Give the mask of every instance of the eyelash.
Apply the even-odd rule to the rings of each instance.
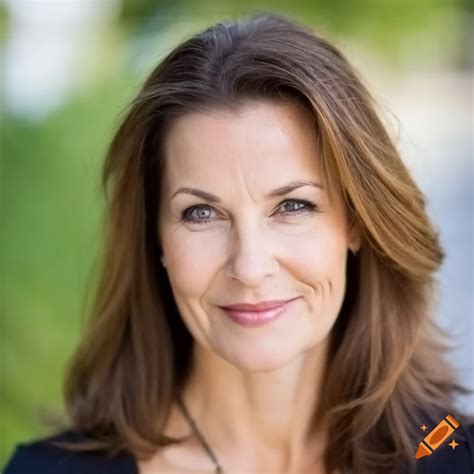
[[[304,212],[318,212],[318,206],[314,203],[307,200],[297,199],[287,199],[280,203],[279,207],[284,204],[290,202],[305,205],[294,211],[283,212],[284,215],[298,215]],[[214,209],[208,205],[195,205],[184,210],[181,217],[182,221],[198,224],[208,223],[213,219],[198,219],[190,218],[189,215],[196,209],[202,208],[209,209]]]

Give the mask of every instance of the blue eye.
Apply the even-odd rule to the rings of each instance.
[[[306,200],[302,200],[290,199],[282,202],[280,205],[286,209],[283,214],[297,215],[303,212],[314,212],[317,208],[316,204]],[[288,204],[292,204],[289,207]]]
[[[204,205],[200,205],[196,206],[193,206],[183,211],[182,215],[182,219],[185,221],[199,224],[207,222],[212,219],[209,218],[211,213],[214,209],[210,206]]]
[[[188,208],[182,212],[182,220],[189,223],[204,224],[214,220],[211,213],[216,212],[214,208],[208,205],[197,205]],[[309,201],[305,200],[288,199],[279,204],[279,208],[283,207],[285,209],[277,214],[292,215],[298,215],[309,212],[310,213],[317,211],[317,205]]]

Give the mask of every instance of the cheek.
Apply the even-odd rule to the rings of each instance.
[[[307,275],[310,280],[313,276],[319,279],[337,277],[340,273],[341,267],[344,268],[347,251],[347,246],[346,241],[341,233],[334,230],[321,230],[315,233],[309,234],[298,239],[287,249],[287,259],[293,262],[295,272]]]
[[[303,285],[302,291],[306,294],[306,300],[310,312],[316,315],[320,325],[322,317],[329,324],[336,319],[343,301],[346,283],[345,274],[347,251],[346,241],[340,232],[327,230],[326,232],[321,232],[307,239],[300,239],[287,261],[291,261],[291,271]]]
[[[186,236],[175,233],[169,240],[164,236],[163,245],[166,261],[168,276],[174,288],[180,292],[190,295],[200,295],[208,286],[216,271],[218,258],[216,254],[216,246],[205,242],[201,239],[197,238],[191,234]]]

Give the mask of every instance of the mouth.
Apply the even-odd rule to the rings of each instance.
[[[299,297],[288,300],[284,300],[267,302],[257,305],[247,305],[245,304],[220,307],[229,319],[238,324],[245,327],[259,327],[274,321],[285,315],[293,304]]]

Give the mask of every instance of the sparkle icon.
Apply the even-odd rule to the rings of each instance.
[[[450,445],[454,451],[455,447],[459,445],[460,444],[456,443],[457,442],[453,439],[451,443],[449,443],[449,447]]]
[[[451,415],[447,415],[419,444],[418,449],[415,455],[416,459],[419,459],[430,455],[441,445],[442,445],[459,426],[459,422],[454,419]],[[457,444],[454,440],[450,445],[454,450]],[[425,425],[420,428],[424,431]]]
[[[424,423],[420,428],[424,431],[426,431],[427,427]]]

